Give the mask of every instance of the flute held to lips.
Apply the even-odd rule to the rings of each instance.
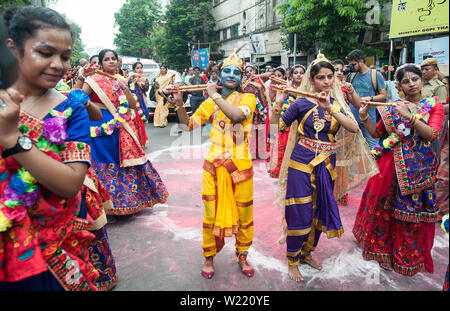
[[[172,86],[168,86],[165,90],[170,92],[173,93],[178,91],[183,92],[189,92],[206,90],[207,85],[205,84],[201,84],[199,85],[181,86],[177,88],[178,87]],[[216,86],[217,89],[221,89],[223,87],[219,86]]]
[[[320,99],[321,98],[319,95],[308,92],[300,91],[296,89],[292,88],[289,88],[283,85],[272,85],[271,88],[276,91],[285,92],[286,92],[293,95],[302,96],[316,99]]]
[[[270,79],[271,81],[280,85],[287,85],[287,81],[280,78],[274,77],[276,76],[271,76]]]
[[[396,105],[396,103],[386,103],[376,102],[372,102],[368,101],[370,102],[361,101],[361,104],[367,104],[371,106],[390,106],[395,107]]]
[[[320,99],[320,96],[316,94],[311,93],[297,90],[292,88],[288,88],[285,86],[276,85],[272,85],[272,88],[277,91],[281,91],[281,92],[285,91],[290,94],[294,95],[307,97],[316,99]],[[396,104],[394,103],[388,103],[370,102],[366,102],[362,101],[361,103],[363,104],[367,104],[371,106],[396,106]]]

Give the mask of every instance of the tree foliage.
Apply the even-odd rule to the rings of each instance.
[[[161,6],[157,0],[127,0],[120,10],[115,15],[115,22],[119,27],[119,32],[114,39],[114,43],[118,48],[119,54],[128,56],[141,57],[149,54],[148,50],[150,47],[152,34],[155,27],[160,20],[162,15]],[[143,50],[145,54],[142,55]]]
[[[366,8],[367,1],[363,0],[289,0],[288,2],[281,5],[276,8],[279,13],[285,16],[284,20],[284,24],[281,28],[282,34],[297,33],[297,50],[314,53],[319,49],[329,58],[339,58],[343,57],[350,51],[354,49],[360,49],[371,54],[379,54],[380,51],[362,45],[362,39],[365,31],[374,27],[366,23],[366,18],[370,8]],[[381,5],[385,0],[380,1]]]
[[[8,8],[12,6],[22,6],[29,5],[31,4],[31,0],[2,0],[0,4],[0,12],[2,12]]]
[[[71,61],[72,65],[73,65],[78,62],[81,58],[89,59],[89,55],[84,51],[84,44],[82,43],[81,36],[82,29],[81,28],[77,23],[68,21],[71,26],[73,34],[74,42],[73,41],[72,52]]]
[[[167,39],[166,29],[163,24],[160,24],[156,25],[153,31],[152,35],[150,39],[150,44],[149,46],[150,54],[155,62],[161,63],[166,62],[165,53],[166,53],[167,45],[166,43]]]
[[[61,14],[66,20],[70,25],[72,29],[74,41],[73,44],[73,50],[71,58],[71,63],[74,64],[82,58],[89,58],[88,54],[84,50],[84,46],[81,39],[81,34],[82,30],[80,26],[76,23],[71,21],[63,14]],[[39,0],[38,2],[29,0],[2,0],[2,3],[0,5],[0,12],[9,7],[14,6],[22,6],[31,5],[31,4],[35,5],[40,4],[38,5],[45,6],[51,2],[52,3],[58,2],[55,0]]]
[[[188,43],[196,43],[199,41],[204,44],[200,48],[208,48],[205,44],[214,38],[214,31],[215,21],[211,11],[213,3],[209,0],[171,0],[167,7],[164,19],[163,29],[158,33],[159,37],[155,41],[159,44],[156,48],[153,44],[152,48],[157,52],[159,57],[165,61],[169,67],[180,70],[190,65],[190,59]]]
[[[0,12],[12,6],[24,6],[33,4],[34,5],[44,6],[48,6],[49,3],[55,3],[58,1],[56,0],[1,0],[0,5]]]

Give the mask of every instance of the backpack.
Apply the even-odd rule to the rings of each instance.
[[[372,85],[374,89],[376,94],[378,94],[377,81],[377,73],[376,69],[370,69],[371,73],[371,77]],[[354,72],[350,75],[350,83],[352,84],[353,81],[356,76],[356,74],[358,73]]]

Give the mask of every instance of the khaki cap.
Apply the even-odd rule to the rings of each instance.
[[[420,66],[422,67],[425,66],[434,65],[438,65],[438,63],[437,59],[432,57],[433,58],[428,58],[423,61]]]

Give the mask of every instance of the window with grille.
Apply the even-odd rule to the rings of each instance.
[[[230,37],[233,38],[238,37],[239,33],[239,24],[234,24],[236,25],[231,26],[230,31]]]

